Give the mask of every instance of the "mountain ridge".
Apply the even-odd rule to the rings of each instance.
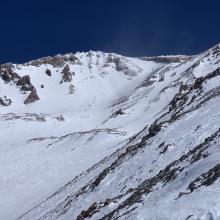
[[[5,219],[157,219],[216,219],[220,218],[219,183],[220,172],[219,165],[219,133],[220,125],[219,121],[220,43],[196,56],[161,56],[149,58],[133,58],[99,52],[78,53],[42,58],[22,64],[4,64],[0,66],[0,97],[5,105],[0,105],[0,129],[4,132],[0,135],[1,153],[0,176],[3,180],[1,184],[0,214]]]

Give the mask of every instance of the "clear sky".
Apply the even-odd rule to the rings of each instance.
[[[9,62],[23,62],[44,56],[80,51],[97,50],[119,53],[123,55],[132,56],[148,56],[174,54],[196,54],[220,42],[220,0],[214,0],[150,0],[58,0],[43,0],[34,1],[16,0],[12,1],[9,0],[5,1],[1,1],[0,20],[0,63]]]

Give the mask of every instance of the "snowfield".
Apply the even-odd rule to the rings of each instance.
[[[65,220],[74,219],[78,220],[87,219],[136,219],[140,220],[173,219],[201,220],[220,219],[220,79],[220,44],[196,56],[169,56],[134,58],[99,52],[92,52],[60,55],[38,59],[24,64],[0,64],[0,219],[8,220],[17,219],[61,219]]]

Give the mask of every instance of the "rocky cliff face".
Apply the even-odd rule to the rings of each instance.
[[[196,56],[164,56],[149,58],[131,58],[99,52],[77,53],[44,58],[24,64],[3,64],[0,68],[0,126],[1,132],[0,137],[1,153],[0,176],[2,180],[0,184],[0,214],[5,219],[78,219],[220,219],[220,145],[220,44]]]

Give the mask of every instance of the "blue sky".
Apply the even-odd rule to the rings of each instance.
[[[28,1],[22,0],[8,1],[1,1],[0,25],[1,29],[0,38],[0,63],[9,62],[23,62],[44,56],[53,55],[60,53],[94,50],[99,50],[107,52],[114,52],[129,56],[151,56],[164,54],[196,54],[220,42],[220,1],[216,0],[203,1],[201,0],[186,0],[182,1],[174,0],[144,0],[82,0],[69,0],[55,1],[48,0]]]

